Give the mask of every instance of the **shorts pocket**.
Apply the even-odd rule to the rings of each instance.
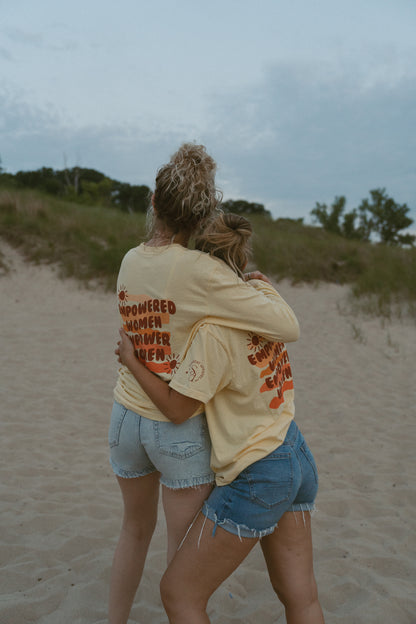
[[[178,459],[185,459],[193,456],[205,450],[210,443],[205,417],[198,415],[179,425],[171,423],[155,421],[153,426],[157,445],[160,453]]]
[[[287,453],[275,454],[274,452],[273,457],[266,457],[246,468],[243,472],[249,484],[251,499],[255,501],[262,506],[268,509],[285,502],[289,501],[293,486],[293,467],[291,454]]]
[[[127,412],[127,408],[118,403],[114,403],[111,415],[108,437],[109,447],[112,448],[119,445],[121,429]]]

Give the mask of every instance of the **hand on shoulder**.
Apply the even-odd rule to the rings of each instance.
[[[259,272],[258,270],[247,273],[244,274],[244,280],[247,281],[254,279],[262,280],[263,281],[272,285],[271,281],[267,276],[260,272],[260,271]]]

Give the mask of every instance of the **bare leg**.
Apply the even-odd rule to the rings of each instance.
[[[124,512],[121,532],[114,556],[111,574],[109,604],[109,624],[123,624],[127,622],[136,591],[140,582],[149,545],[156,524],[159,489],[159,473],[155,472],[147,476],[129,479],[117,477],[122,493],[124,504]]]
[[[267,565],[272,586],[285,608],[287,624],[323,624],[324,620],[322,611],[319,603],[316,583],[313,568],[312,536],[311,531],[311,520],[309,512],[286,512],[279,521],[279,525],[271,535],[264,537],[260,542]]]
[[[213,487],[213,484],[206,484],[197,487],[178,489],[172,489],[162,486],[162,497],[167,527],[168,546],[167,555],[167,563],[169,564],[176,552],[190,525],[201,508],[204,501],[209,495]]]
[[[162,579],[161,586],[161,592],[162,600],[168,616],[170,624],[206,624],[210,622],[205,608],[210,597],[221,584],[241,563],[258,541],[253,538],[240,538],[217,526],[216,535],[212,536],[214,523],[199,514],[183,544],[174,557]]]

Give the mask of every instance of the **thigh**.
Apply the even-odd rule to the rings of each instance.
[[[156,469],[149,457],[141,441],[141,416],[125,407],[117,402],[114,402],[111,417],[108,437],[110,450],[110,462],[115,473],[118,477],[125,478],[133,478],[142,477],[156,471]]]
[[[133,478],[124,478],[116,477],[123,497],[124,508],[123,525],[125,526],[134,527],[140,532],[152,531],[157,518],[157,512],[159,496],[159,473],[154,472],[143,477]]]
[[[171,602],[186,605],[195,605],[201,608],[205,608],[207,601],[213,593],[230,574],[238,567],[259,540],[251,538],[240,538],[220,528],[216,530],[214,536],[214,523],[203,515],[199,514],[182,545],[168,567],[162,581],[162,595]]]
[[[187,532],[190,528],[204,501],[209,495],[214,485],[210,483],[190,488],[172,489],[162,485],[162,498],[166,521],[168,542],[167,559],[169,563],[180,546]]]
[[[287,601],[292,597],[294,601],[298,598],[303,600],[307,592],[311,592],[311,583],[315,589],[314,583],[311,521],[310,512],[286,512],[282,517],[273,533],[261,539],[261,545],[267,566],[271,582],[280,597]]]
[[[142,419],[141,425],[142,429],[141,438],[145,449],[152,462],[161,474],[160,482],[164,485],[173,489],[196,487],[208,483],[213,483],[214,475],[210,467],[211,444],[204,414],[200,414],[179,425],[169,422],[150,421],[149,419]]]

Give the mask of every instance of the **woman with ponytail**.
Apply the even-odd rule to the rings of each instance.
[[[215,185],[216,164],[203,146],[188,143],[181,146],[168,163],[159,168],[149,214],[150,239],[127,253],[121,264],[117,285],[118,304],[121,326],[130,338],[136,361],[140,361],[153,373],[166,382],[170,382],[179,364],[179,355],[183,352],[192,327],[204,317],[216,318],[220,324],[235,326],[275,340],[294,341],[298,336],[298,323],[292,310],[276,292],[272,298],[253,288],[219,259],[197,249],[188,249],[189,240],[198,236],[217,210],[221,196]],[[192,519],[213,487],[214,476],[210,466],[211,447],[203,406],[198,403],[191,418],[178,425],[173,424],[149,398],[127,366],[123,365],[119,369],[109,430],[110,461],[122,493],[124,512],[120,536],[114,557],[110,585],[109,624],[126,624],[142,573],[148,548],[156,523],[160,484],[167,527],[168,546],[167,561],[172,559]]]
[[[161,596],[171,624],[206,624],[209,620],[205,609],[210,596],[244,559],[259,540],[261,545],[273,588],[284,605],[288,624],[323,624],[323,614],[319,602],[313,568],[311,527],[311,516],[318,487],[317,469],[311,452],[294,420],[294,393],[292,372],[284,340],[271,340],[256,332],[239,330],[237,324],[225,326],[213,317],[200,322],[193,328],[178,368],[169,385],[151,372],[135,357],[133,345],[123,331],[116,353],[163,414],[178,426],[189,418],[201,403],[205,404],[205,411],[212,444],[211,467],[215,474],[216,486],[196,515],[162,580]],[[250,254],[251,225],[244,217],[224,213],[217,217],[196,240],[197,248],[221,260],[242,276]],[[277,292],[263,279],[249,280],[249,288],[272,299]]]

